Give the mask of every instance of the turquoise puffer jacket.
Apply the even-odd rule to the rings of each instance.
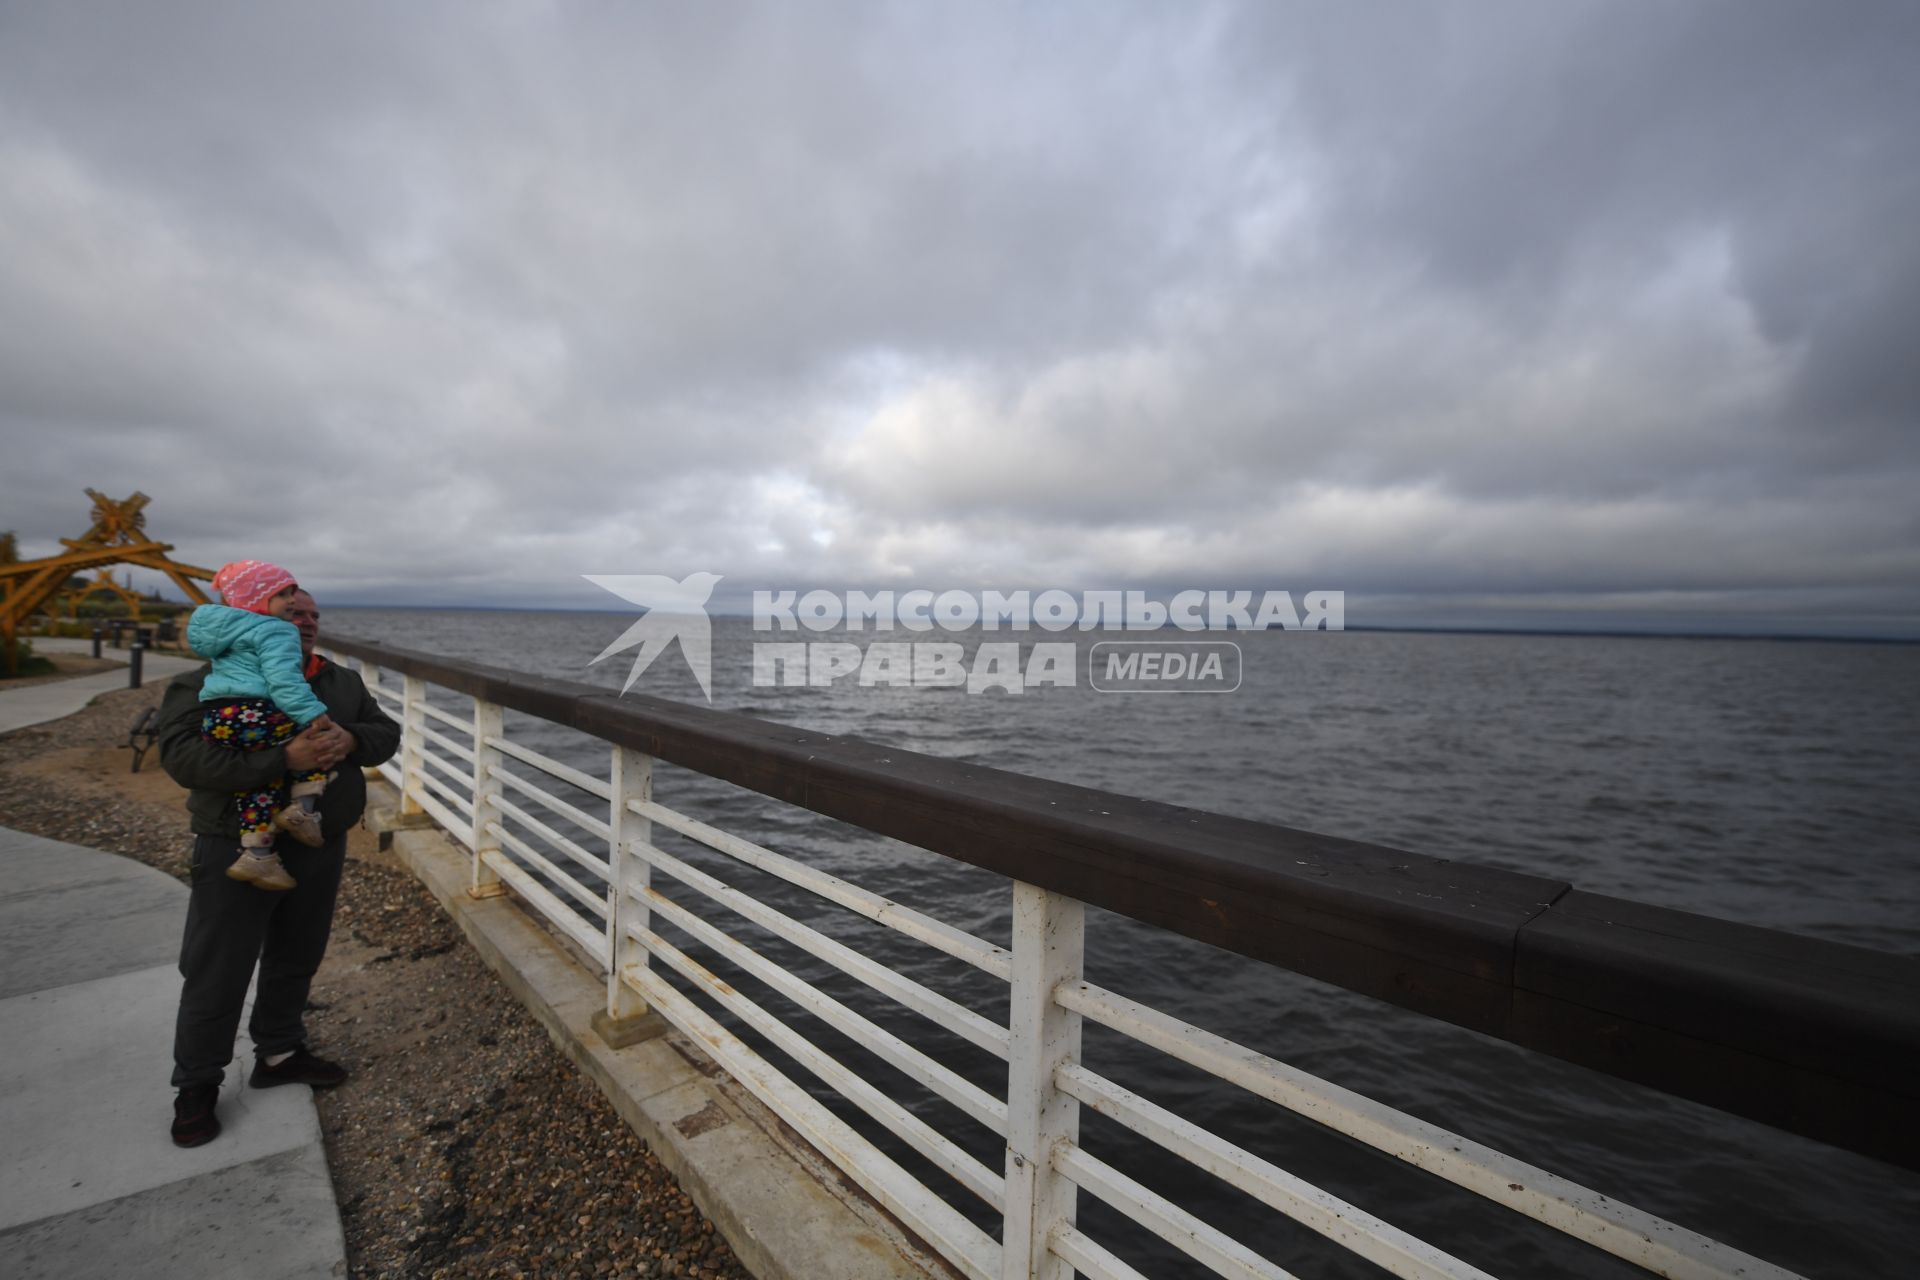
[[[299,631],[288,621],[229,607],[209,604],[196,608],[190,618],[186,639],[191,650],[212,661],[212,670],[200,688],[200,701],[235,698],[267,698],[302,727],[327,712],[324,704],[315,696],[303,675],[305,660],[301,651]]]

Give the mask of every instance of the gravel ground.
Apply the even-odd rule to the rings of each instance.
[[[728,1246],[600,1094],[554,1049],[542,1029],[484,965],[424,888],[382,856],[364,831],[354,833],[328,957],[314,985],[307,1024],[316,1050],[347,1065],[354,1077],[340,1089],[317,1097],[354,1277],[746,1277]],[[184,879],[188,841],[179,793],[150,756],[141,774],[128,773],[124,737],[138,711],[159,701],[159,686],[107,693],[74,717],[0,736],[0,824],[121,854]]]

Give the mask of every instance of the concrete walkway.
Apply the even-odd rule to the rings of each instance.
[[[180,979],[175,966],[188,893],[178,881],[129,859],[0,827],[0,1151],[0,1272],[15,1280],[317,1277],[346,1275],[345,1244],[310,1089],[294,1086],[258,1091],[242,1087],[253,1053],[243,1034],[220,1099],[221,1136],[205,1146],[185,1151],[171,1143],[170,1047]],[[0,705],[29,691],[0,694]]]
[[[27,636],[37,653],[91,654],[91,639],[81,637]],[[117,648],[103,639],[101,654],[102,658],[110,658],[125,662],[127,651],[124,647]]]
[[[59,680],[18,689],[0,689],[0,733],[61,718],[85,708],[97,695],[129,687],[126,671],[105,671],[95,674]],[[202,661],[148,652],[142,657],[143,688],[199,666]],[[41,653],[91,654],[91,640],[65,637],[33,637],[34,648]],[[127,662],[127,650],[102,646],[102,657]]]

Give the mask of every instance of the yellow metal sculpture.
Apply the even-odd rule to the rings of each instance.
[[[77,619],[79,604],[91,595],[109,593],[118,597],[128,610],[128,617],[136,621],[141,619],[141,598],[131,587],[130,575],[124,584],[115,581],[109,568],[98,569],[92,581],[62,588],[45,606],[47,613],[54,617],[63,607],[68,619]]]
[[[166,574],[195,604],[211,603],[196,581],[211,581],[211,570],[171,560],[172,545],[151,540],[145,533],[147,494],[136,492],[123,501],[115,501],[90,488],[86,490],[93,503],[93,524],[80,538],[60,540],[69,550],[56,556],[0,565],[0,660],[10,676],[17,667],[15,637],[25,621],[68,589],[69,580],[77,573],[95,569],[99,577],[79,594],[84,595],[102,589],[128,594],[113,583],[105,567],[118,563],[154,569]]]

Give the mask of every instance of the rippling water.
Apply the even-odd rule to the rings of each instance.
[[[1882,950],[1920,955],[1920,647],[1803,642],[1363,633],[1247,633],[1244,686],[1231,696],[1116,697],[1081,688],[976,696],[949,690],[751,687],[751,629],[744,618],[715,620],[714,706],[944,757],[1566,880],[1581,888]],[[1087,926],[1090,980],[1810,1276],[1905,1276],[1920,1248],[1920,1178],[1598,1075],[1095,911]],[[1088,1065],[1500,1276],[1643,1274],[1410,1170],[1089,1029]],[[660,801],[1004,943],[1010,914],[1004,880],[686,772],[663,767],[655,786]],[[341,633],[618,689],[629,658],[586,665],[629,621],[605,614],[336,610],[326,624]],[[1382,1275],[1238,1195],[1156,1161],[1095,1116],[1084,1124],[1086,1144],[1303,1275]],[[822,925],[996,1019],[1006,1004],[963,966],[904,947],[863,921]],[[1082,1222],[1151,1275],[1200,1274],[1139,1229],[1083,1199]],[[998,1093],[994,1062],[901,1014],[875,1017]],[[571,731],[510,716],[509,734],[604,776],[605,749]],[[745,926],[736,933],[855,1004],[862,989]],[[934,1102],[922,1114],[997,1170],[997,1141]],[[698,689],[672,653],[637,686],[648,693],[698,702]],[[786,888],[730,868],[727,877],[781,902]],[[842,1041],[832,1051],[884,1080],[893,1074]],[[833,1033],[794,1019],[827,1044]]]

